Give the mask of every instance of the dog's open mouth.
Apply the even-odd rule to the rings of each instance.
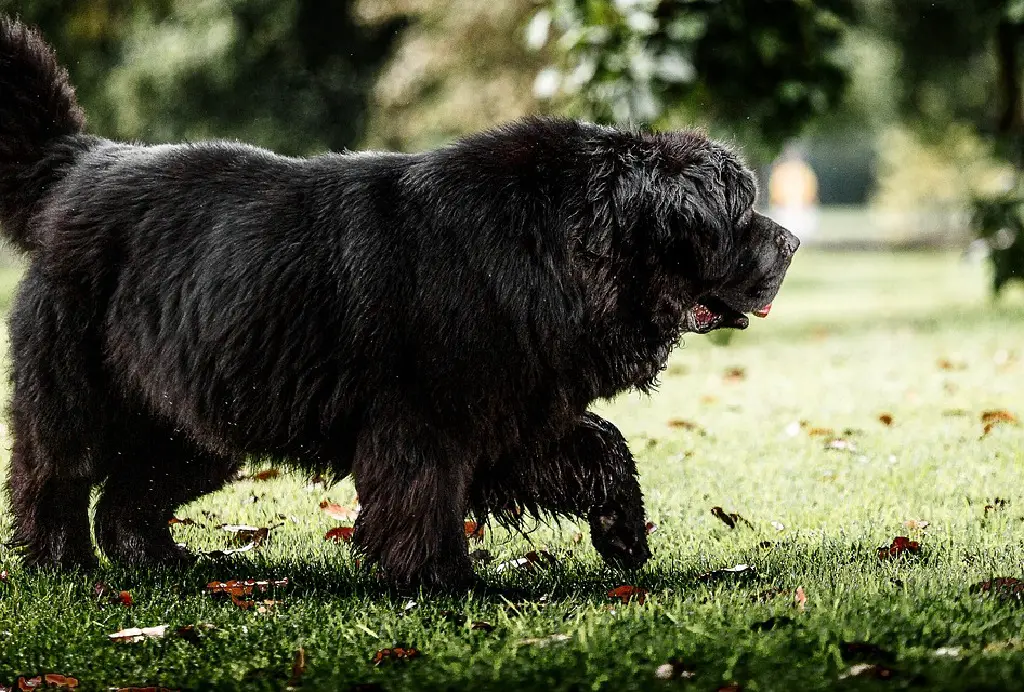
[[[713,297],[708,297],[691,309],[696,333],[705,333],[722,328],[746,329],[750,322],[746,315],[732,308],[723,302]],[[754,310],[750,313],[760,318],[764,318],[769,315],[772,305],[770,303],[762,307]]]

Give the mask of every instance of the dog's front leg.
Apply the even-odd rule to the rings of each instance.
[[[445,438],[443,433],[426,429],[414,433],[397,426],[365,433],[358,446],[353,470],[361,507],[353,538],[354,545],[371,562],[379,565],[386,579],[399,588],[423,588],[451,591],[467,588],[475,583],[464,531],[468,479],[472,476],[473,459],[461,445]]]

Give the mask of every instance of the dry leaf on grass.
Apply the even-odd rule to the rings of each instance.
[[[530,551],[522,557],[512,559],[498,564],[495,569],[499,573],[513,568],[517,568],[530,571],[546,567],[552,567],[557,565],[557,560],[551,553],[543,549],[535,551]]]
[[[325,540],[337,543],[351,543],[354,532],[354,527],[337,527],[329,530],[324,536]]]
[[[886,426],[892,426],[894,422],[893,414],[889,413],[881,413],[878,417],[879,422]]]
[[[107,605],[121,605],[126,607],[130,607],[134,605],[130,592],[126,590],[115,590],[110,588],[102,582],[97,582],[93,587],[93,594],[98,606],[102,608]]]
[[[706,430],[698,424],[684,419],[674,418],[666,422],[669,427],[695,432],[701,435],[706,435]]]
[[[640,604],[644,603],[648,592],[646,589],[630,585],[622,585],[608,591],[607,596],[612,599],[619,599],[623,605],[635,601]]]
[[[949,358],[942,358],[937,361],[937,365],[939,369],[947,371],[961,371],[966,369],[967,367],[966,363],[959,361],[955,361]]]
[[[168,521],[168,525],[195,525],[202,526],[202,525],[189,518],[185,518],[171,517]]]
[[[484,534],[484,526],[474,521],[464,521],[464,533],[467,539],[470,539],[479,542],[483,540]]]
[[[737,513],[726,513],[722,507],[716,506],[710,509],[711,514],[727,525],[730,529],[734,529],[741,523],[745,524],[748,528],[753,528],[752,523]]]
[[[916,555],[920,553],[920,546],[919,542],[910,540],[907,536],[896,536],[889,546],[881,546],[877,550],[879,560],[888,560]]]
[[[420,657],[421,653],[418,649],[410,647],[395,647],[378,650],[373,656],[372,661],[375,666],[379,666],[386,662],[395,661],[408,661]]]
[[[1010,602],[1024,603],[1024,580],[1013,577],[998,577],[991,580],[979,583],[970,587],[970,592],[976,594],[991,595],[1003,601]]]
[[[168,625],[161,625],[142,628],[131,628],[123,629],[107,636],[113,641],[128,643],[137,642],[152,638],[162,638],[166,633]]]
[[[732,367],[726,369],[723,374],[724,381],[733,383],[745,380],[747,375],[745,368],[739,367]]]
[[[659,528],[657,524],[651,521],[647,521],[645,527],[645,531],[648,536],[656,532]]]
[[[724,578],[733,578],[741,576],[749,576],[755,574],[756,570],[753,566],[746,564],[738,564],[730,568],[724,568],[705,573],[698,576],[697,580],[702,582],[709,583]]]
[[[266,481],[278,478],[281,474],[279,469],[271,467],[263,470],[249,477],[250,480],[259,481]]]
[[[981,417],[981,421],[984,426],[983,431],[983,436],[991,433],[998,425],[1019,425],[1019,421],[1016,415],[1006,410],[990,410],[982,413]]]
[[[328,516],[333,519],[340,521],[353,521],[357,518],[359,511],[358,507],[354,508],[345,507],[339,504],[326,501],[321,501],[319,504],[320,509]]]
[[[833,428],[814,427],[807,429],[807,435],[811,437],[828,437],[830,438],[835,437],[836,434]]]
[[[216,598],[226,596],[238,607],[244,610],[256,608],[258,612],[263,612],[281,603],[280,601],[267,600],[258,602],[250,597],[256,592],[267,592],[270,588],[287,586],[289,582],[287,578],[279,580],[231,580],[223,582],[216,581],[208,583],[205,592]]]

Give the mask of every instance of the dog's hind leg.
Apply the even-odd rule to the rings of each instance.
[[[57,568],[89,567],[96,563],[89,530],[88,511],[91,488],[94,482],[94,454],[102,435],[100,419],[103,405],[95,397],[98,366],[88,359],[92,345],[88,336],[88,319],[71,307],[47,286],[36,266],[29,267],[10,319],[13,391],[10,414],[14,444],[8,483],[14,522],[14,543],[25,548],[27,565]]]
[[[100,499],[96,505],[95,528],[97,542],[108,559],[127,564],[149,565],[182,563],[190,560],[189,553],[176,545],[170,533],[168,521],[176,508],[224,486],[236,473],[240,465],[239,460],[203,450],[166,425],[139,414],[126,416],[121,424],[123,436],[116,445],[116,451],[106,459]]]
[[[642,566],[650,556],[647,541],[645,511],[634,459],[622,435],[614,425],[589,411],[581,417],[576,427],[561,439],[533,453],[519,450],[500,461],[495,468],[480,469],[470,494],[470,504],[474,511],[482,515],[495,514],[515,523],[516,512],[525,510],[534,514],[577,517],[588,521],[594,546],[605,561],[618,567],[635,568]]]

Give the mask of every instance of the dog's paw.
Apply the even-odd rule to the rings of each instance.
[[[651,556],[648,544],[645,518],[643,514],[630,513],[617,506],[606,505],[591,511],[589,519],[592,543],[605,562],[614,567],[622,569],[637,569],[643,566]]]

